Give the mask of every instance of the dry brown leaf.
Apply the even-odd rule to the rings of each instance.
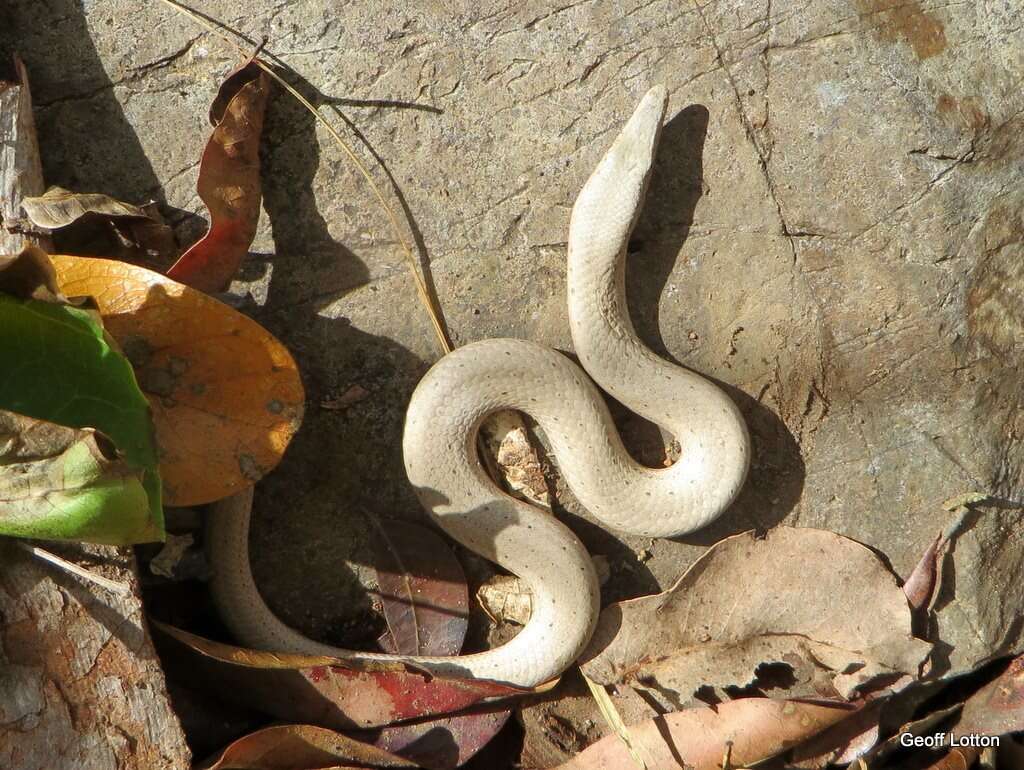
[[[35,299],[48,302],[68,303],[68,299],[61,294],[57,280],[55,269],[48,255],[38,247],[28,244],[16,255],[0,255],[0,291],[23,299]]]
[[[481,584],[476,593],[477,602],[491,621],[497,624],[506,622],[525,626],[532,614],[532,592],[528,583],[516,576],[500,574],[491,577]],[[607,557],[602,555],[592,555],[591,559],[598,576],[599,585],[604,586],[610,578],[610,567]]]
[[[750,698],[721,704],[716,710],[699,708],[673,713],[630,727],[630,735],[634,746],[650,770],[720,770],[727,745],[731,744],[731,766],[739,768],[770,758],[796,745],[849,715],[852,710],[846,705]],[[616,734],[600,740],[556,770],[622,770],[635,766],[626,747]]]
[[[259,324],[218,301],[149,270],[122,262],[71,256],[53,256],[61,291],[70,296],[85,295],[95,298],[106,327],[132,363],[140,386],[150,400],[159,448],[165,503],[174,506],[198,505],[222,498],[248,487],[276,466],[301,421],[304,410],[304,393],[296,365],[287,349]]]
[[[58,187],[50,187],[43,196],[25,199],[23,205],[29,221],[34,225],[52,230],[68,227],[80,223],[87,225],[76,232],[76,251],[86,255],[97,255],[140,263],[147,267],[163,269],[177,256],[177,246],[173,231],[164,221],[155,203],[151,202],[141,206],[135,206],[103,194],[93,193],[77,193]]]
[[[525,626],[532,614],[532,592],[528,584],[520,578],[509,575],[495,575],[482,584],[477,591],[476,598],[484,612],[496,623],[509,622]]]
[[[791,758],[791,763],[794,767],[819,769],[837,764],[846,765],[856,761],[875,747],[880,736],[880,719],[883,709],[888,705],[890,696],[901,691],[915,681],[913,677],[905,676],[886,687],[873,692],[856,702],[861,707],[847,718],[818,734],[795,750]]]
[[[53,230],[65,227],[85,216],[91,214],[107,217],[126,217],[149,219],[149,214],[141,208],[118,200],[107,195],[98,193],[77,193],[55,186],[49,188],[42,196],[25,198],[22,204],[30,221],[37,226]]]
[[[205,770],[330,770],[336,768],[376,767],[381,768],[417,768],[421,766],[379,748],[360,742],[329,729],[310,725],[278,725],[265,728],[238,739],[203,764]]]
[[[487,452],[495,459],[510,493],[549,510],[551,503],[547,480],[536,449],[532,446],[522,416],[515,411],[499,411],[489,416],[481,427],[481,433]]]
[[[50,187],[42,197],[25,199],[25,208],[29,221],[38,226],[50,229],[72,228],[74,232],[75,251],[84,256],[98,256],[141,264],[152,269],[164,270],[179,255],[173,229],[163,220],[156,202],[136,206],[96,193],[75,193],[61,187]]]
[[[230,74],[221,87],[210,111],[210,121],[215,127],[202,156],[197,191],[210,212],[211,224],[207,234],[184,253],[168,271],[169,277],[208,293],[224,291],[239,268],[256,234],[261,202],[259,147],[265,110],[270,88],[269,77],[251,60]]]
[[[743,687],[756,683],[759,665],[778,662],[791,668],[792,684],[784,690],[787,697],[832,696],[852,697],[856,688],[882,675],[915,673],[932,646],[911,636],[911,614],[905,596],[892,573],[873,552],[855,541],[821,530],[778,527],[760,539],[746,532],[715,544],[665,593],[611,605],[602,612],[596,633],[583,657],[583,670],[592,680],[605,684],[623,683],[644,689],[678,708],[691,702],[693,693],[702,687]]]

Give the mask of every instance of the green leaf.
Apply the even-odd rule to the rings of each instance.
[[[144,541],[160,535],[153,528],[147,493],[143,486],[142,472],[131,468],[117,453],[112,442],[92,429],[76,429],[0,410],[0,534],[35,538],[80,540],[115,545]]]
[[[104,525],[105,542],[141,542],[164,539],[164,531],[158,462],[148,402],[138,387],[129,361],[110,343],[96,315],[85,309],[33,299],[20,299],[0,293],[0,409],[78,429],[93,428],[110,438],[127,467],[138,474],[148,502],[148,524],[140,529],[137,523],[115,499],[124,502],[129,487],[121,487],[115,496],[90,496],[100,508],[89,512],[91,516],[109,515],[112,520]],[[98,470],[79,450],[63,460],[76,483],[95,476]],[[39,532],[38,537],[50,538],[67,537],[69,515],[55,515],[53,529]]]

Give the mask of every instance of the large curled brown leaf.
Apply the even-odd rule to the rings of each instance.
[[[49,188],[42,196],[26,198],[23,202],[23,206],[30,221],[37,226],[52,230],[65,227],[90,214],[106,217],[127,217],[149,219],[149,214],[139,207],[123,202],[104,194],[96,193],[77,193],[55,186]]]
[[[167,272],[169,277],[208,293],[225,290],[245,257],[256,233],[261,201],[259,146],[270,85],[269,78],[252,60],[229,75],[221,87],[210,111],[210,123],[215,127],[202,156],[197,191],[210,213],[210,229],[204,237],[185,252]]]
[[[666,593],[613,604],[602,612],[597,631],[582,658],[584,673],[599,684],[629,684],[666,699],[676,708],[685,706],[700,687],[743,687],[756,683],[758,667],[767,662],[788,665],[794,683],[783,691],[787,697],[852,697],[855,689],[882,675],[916,674],[931,645],[912,637],[910,608],[896,578],[872,551],[850,539],[822,530],[777,527],[761,539],[747,532],[714,544]]]
[[[851,711],[849,706],[756,698],[748,698],[721,704],[716,709],[696,708],[673,713],[630,727],[631,742],[649,770],[721,770],[727,744],[731,744],[732,767],[741,768],[774,756],[796,745],[849,715]],[[617,735],[608,735],[570,760],[556,770],[622,770],[636,766],[623,742]]]
[[[335,658],[279,654],[252,650],[209,640],[160,623],[154,623],[175,645],[167,648],[165,660],[196,686],[285,720],[314,724],[334,729],[375,728],[408,720],[458,712],[486,699],[518,696],[545,691],[547,687],[525,690],[483,680],[441,679],[405,669],[399,664],[376,664],[368,666]]]
[[[177,246],[173,231],[163,220],[155,203],[136,206],[99,193],[77,193],[58,187],[51,187],[43,195],[24,199],[23,206],[29,221],[36,226],[51,230],[69,227],[79,223],[103,224],[102,236],[92,233],[92,237],[82,240],[83,231],[78,233],[76,250],[82,254],[95,254],[143,264],[154,269],[164,270],[177,255]]]

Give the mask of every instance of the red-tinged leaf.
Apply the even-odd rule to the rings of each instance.
[[[380,595],[389,630],[380,640],[381,646],[389,652],[426,655],[456,655],[461,650],[468,626],[468,590],[461,566],[445,540],[430,529],[407,523],[386,520],[377,523],[377,573]],[[510,710],[492,710],[385,728],[370,741],[380,747],[419,762],[433,770],[447,770],[463,764],[492,739],[508,720]]]
[[[468,627],[468,589],[462,568],[450,547],[438,534],[421,526],[388,520],[377,522],[376,568],[381,600],[389,631],[379,641],[387,652],[418,655],[457,655],[461,649]]]
[[[225,290],[247,254],[256,232],[261,202],[259,145],[270,84],[267,75],[251,60],[227,77],[215,100],[210,115],[214,130],[202,155],[197,191],[210,213],[210,229],[204,237],[185,252],[166,274],[173,279],[209,293]]]
[[[155,621],[153,625],[179,644],[168,651],[169,665],[176,665],[197,687],[214,688],[216,693],[285,720],[315,724],[336,729],[373,728],[404,721],[461,711],[485,699],[511,697],[547,691],[555,682],[530,691],[488,681],[433,677],[408,669],[401,664],[362,664],[337,658],[272,653],[248,649],[209,640]]]
[[[355,737],[398,755],[414,761],[431,770],[450,770],[464,764],[493,739],[510,718],[511,710],[491,708],[485,710],[475,709],[470,713],[421,722],[386,727],[371,734],[361,733],[351,733]]]
[[[238,739],[202,764],[203,770],[331,770],[338,768],[419,768],[418,764],[376,747],[357,741],[328,729],[312,725],[279,725],[262,729]]]
[[[928,547],[905,581],[903,589],[911,608],[913,612],[918,613],[926,612],[931,600],[937,580],[937,565],[939,552],[944,544],[944,536],[940,533]]]
[[[847,705],[751,698],[722,703],[714,709],[697,708],[671,713],[629,728],[631,742],[648,768],[662,770],[720,770],[727,744],[731,744],[731,762],[734,767],[746,767],[774,756],[796,745],[848,716],[852,710]],[[623,741],[614,733],[598,741],[569,761],[559,766],[558,770],[619,770],[636,766]]]

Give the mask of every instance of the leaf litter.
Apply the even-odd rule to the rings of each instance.
[[[254,650],[207,639],[155,621],[154,626],[176,643],[176,649],[168,650],[194,685],[285,720],[314,724],[339,730],[376,728],[400,722],[460,711],[487,699],[520,696],[545,689],[525,690],[487,681],[431,677],[399,664],[364,664],[339,658],[285,654]]]
[[[670,709],[691,706],[698,690],[712,688],[721,700],[730,697],[729,688],[744,688],[757,684],[758,668],[764,664],[782,664],[789,669],[788,683],[778,689],[778,696],[854,698],[856,691],[876,678],[896,674],[916,674],[932,645],[913,637],[908,602],[895,577],[873,552],[852,540],[821,530],[778,527],[759,538],[748,532],[715,543],[666,593],[612,604],[601,613],[596,633],[582,658],[584,674],[600,684],[629,684],[667,702]]]
[[[164,221],[155,202],[137,206],[100,193],[76,193],[57,186],[48,189],[42,196],[26,198],[22,204],[28,220],[34,225],[51,231],[94,223],[106,225],[102,232],[103,237],[83,237],[82,228],[76,228],[76,252],[101,255],[138,263],[149,268],[163,270],[177,255],[177,244],[173,231]]]

